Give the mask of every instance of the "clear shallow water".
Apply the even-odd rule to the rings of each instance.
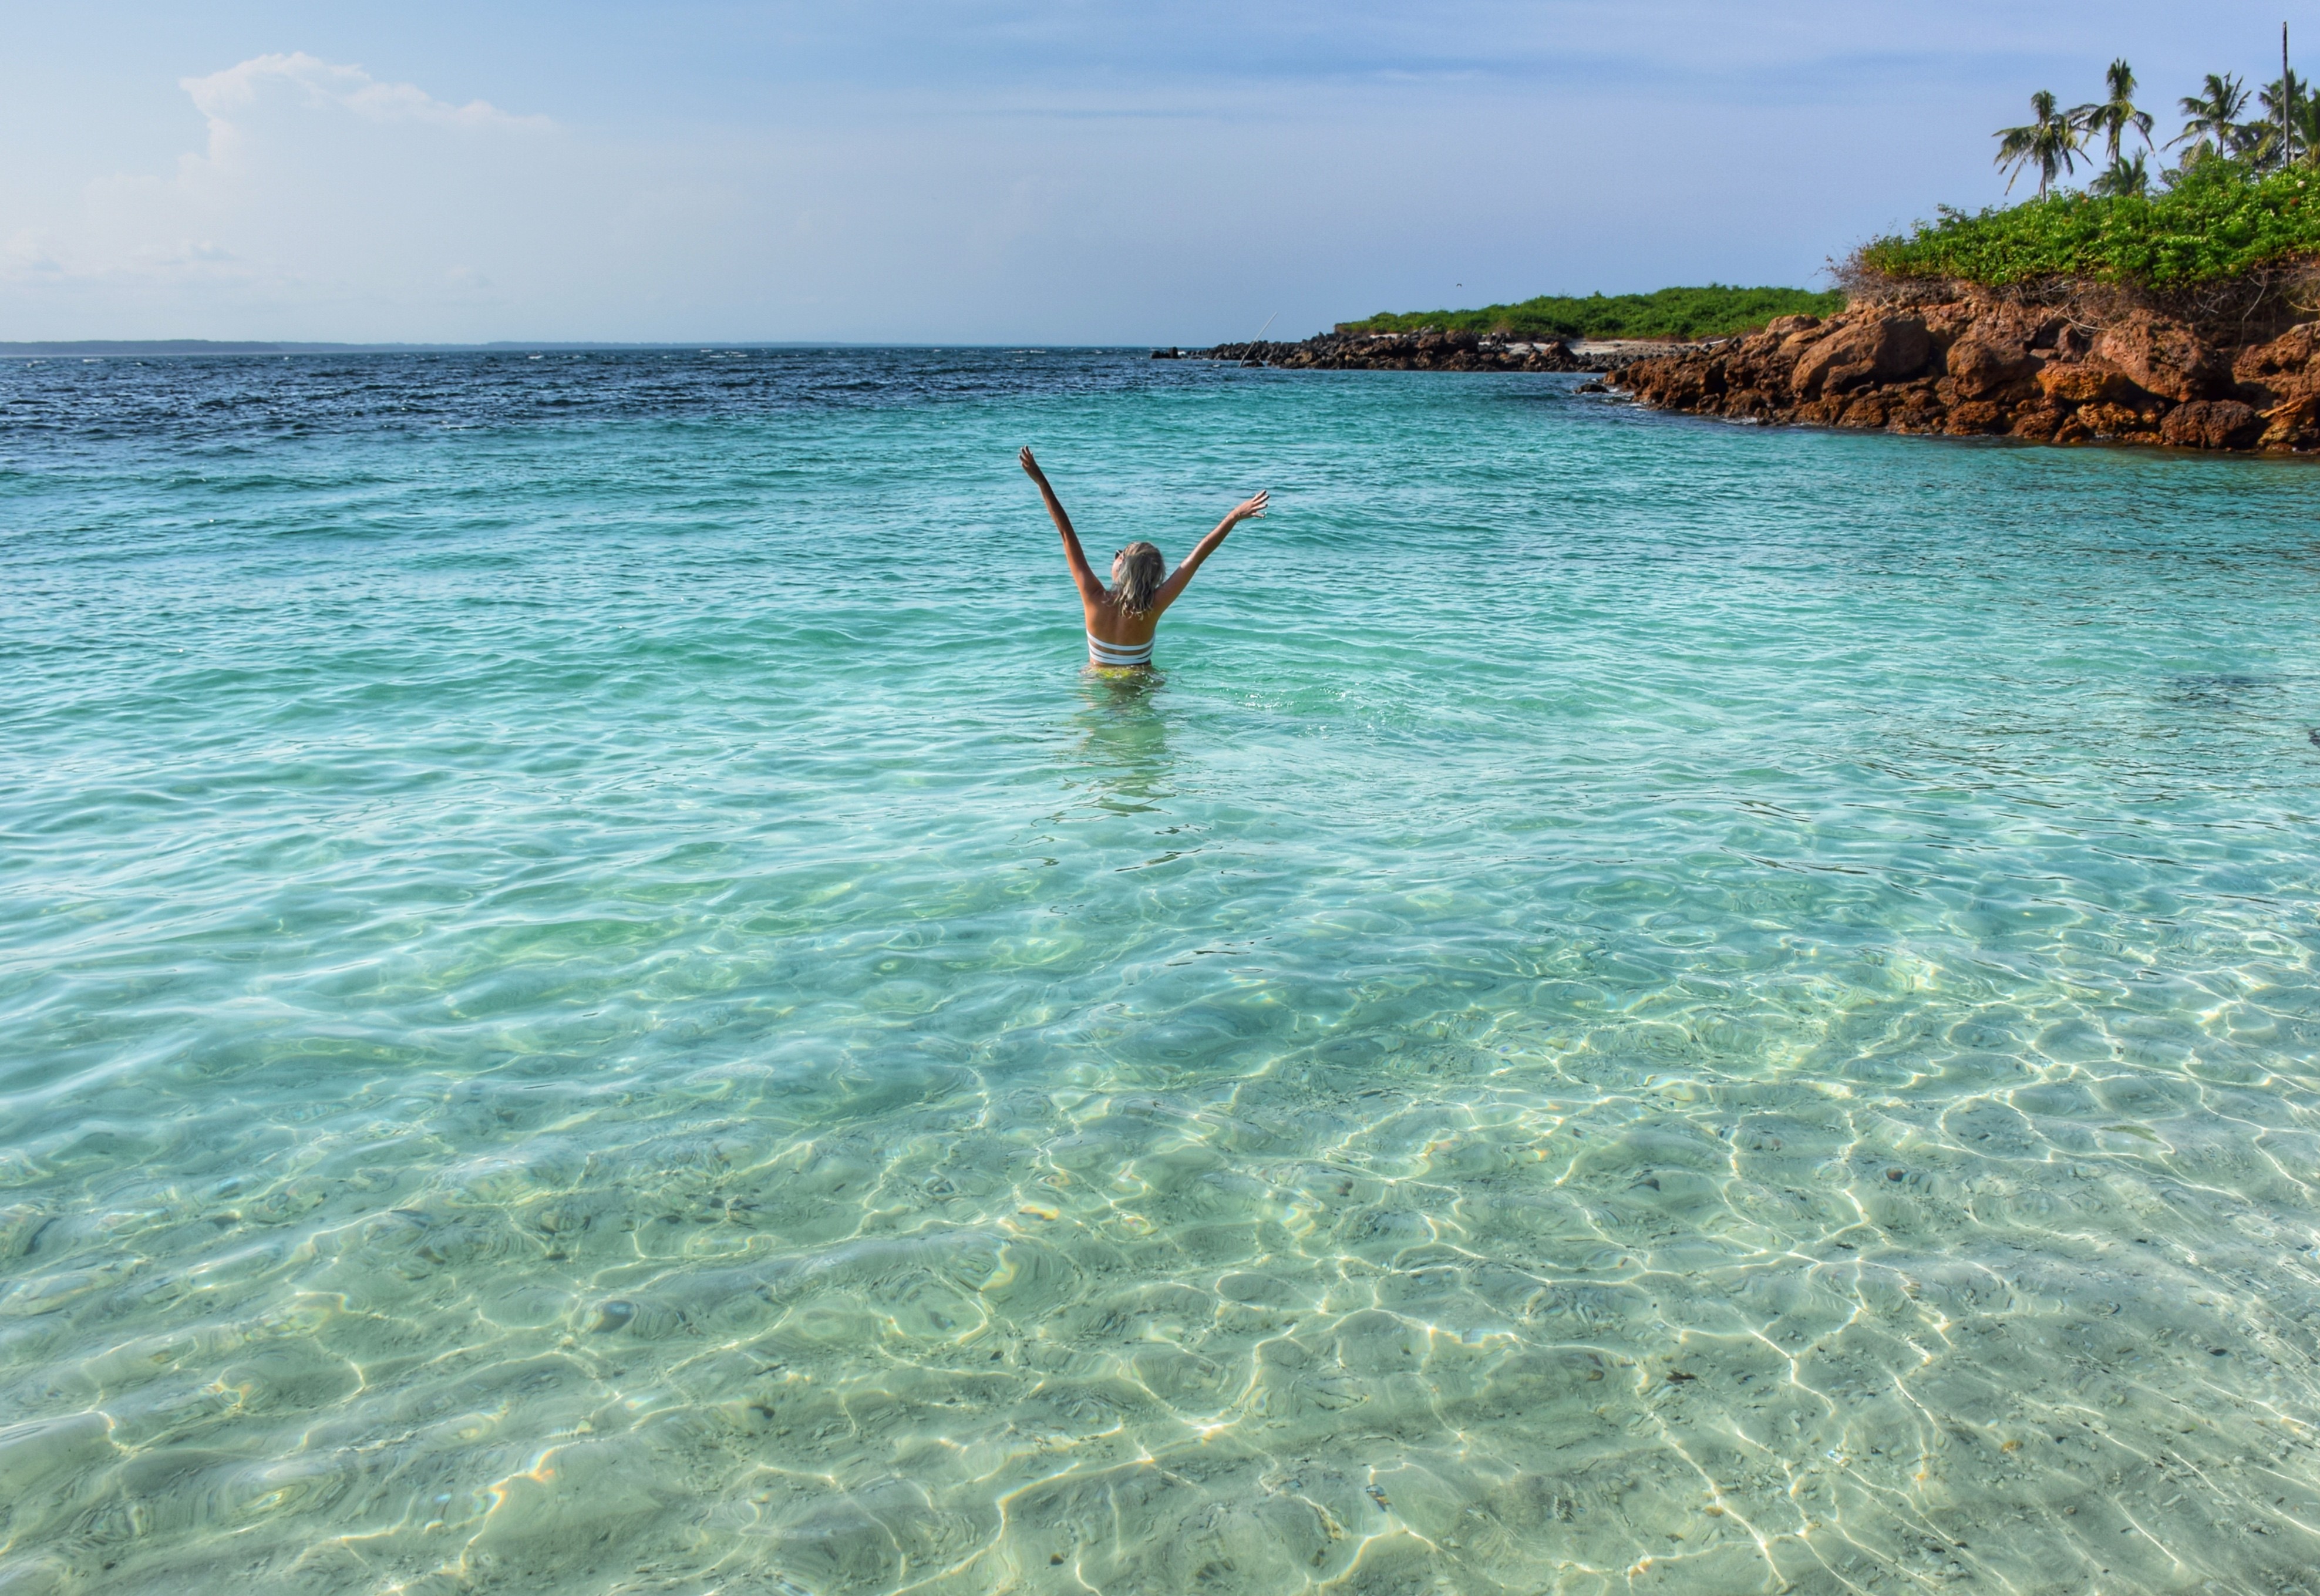
[[[0,1590],[24,1591],[2312,1591],[2320,1557],[2320,976],[2315,976],[2315,479],[2297,465],[1741,430],[1647,416],[1572,394],[1571,379],[1243,372],[1092,353],[843,353],[6,365],[0,386]],[[1098,551],[1151,535],[1173,556],[1254,487],[1275,491],[1164,625],[1156,683],[1084,676],[1070,588],[1012,449],[1033,442]]]

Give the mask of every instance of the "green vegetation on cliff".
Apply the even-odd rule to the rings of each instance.
[[[1971,213],[1952,210],[1903,235],[1873,240],[1855,255],[1854,265],[1874,277],[1948,279],[1996,286],[2070,277],[2168,289],[2216,281],[2320,253],[2320,173],[2306,166],[2258,175],[2239,160],[2212,157],[2188,164],[2170,186],[2158,193],[2098,195],[2063,192],[2014,206]]]
[[[2249,121],[2249,86],[2230,73],[2208,73],[2198,92],[2177,101],[2185,120],[2180,133],[2161,146],[2153,137],[2156,115],[2134,103],[2139,86],[2127,60],[2115,59],[2104,75],[2104,99],[2064,110],[2051,90],[2031,95],[2032,122],[1997,131],[1997,164],[2011,171],[2008,186],[2035,172],[2039,197],[2028,203],[1969,213],[1947,208],[1906,234],[1873,240],[1855,253],[1841,280],[1937,279],[1994,286],[2078,279],[2172,292],[2245,279],[2261,294],[2276,291],[2278,268],[2303,268],[2320,257],[2320,97],[2288,68],[2283,24],[2280,77],[2257,93],[2263,114]],[[2084,158],[2098,168],[2084,194],[2054,190]],[[2180,165],[2152,176],[2145,158],[2180,147]],[[2098,145],[2108,158],[2107,167],[2094,160]],[[2129,153],[2130,133],[2145,147]]]
[[[1800,313],[1828,315],[1844,308],[1845,295],[1783,287],[1746,288],[1711,284],[1703,287],[1670,287],[1648,294],[1576,296],[1544,295],[1513,304],[1492,305],[1473,310],[1380,313],[1360,321],[1338,323],[1339,332],[1415,331],[1425,327],[1535,338],[1692,340],[1723,336],[1760,327],[1778,316]]]

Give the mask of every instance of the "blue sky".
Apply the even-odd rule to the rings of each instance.
[[[2234,4],[2081,5],[1443,0],[1424,4],[1033,0],[991,3],[331,5],[20,6],[0,69],[0,337],[1184,342],[1309,331],[1366,312],[1711,280],[1804,283],[1860,240],[1948,203],[1977,206],[1999,197],[1989,130],[2018,120],[2034,88],[2090,100],[2112,56],[2129,57],[2162,122],[2207,70],[2276,75],[2279,10]],[[2320,67],[2320,13],[2287,13]]]

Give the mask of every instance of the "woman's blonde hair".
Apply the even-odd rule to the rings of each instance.
[[[1118,576],[1108,593],[1112,602],[1127,612],[1139,615],[1148,611],[1165,578],[1165,562],[1159,549],[1148,541],[1133,541],[1114,556]]]

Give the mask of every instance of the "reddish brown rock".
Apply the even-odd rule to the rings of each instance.
[[[1794,331],[1782,337],[1776,346],[1778,356],[1793,365],[1808,350],[1828,337],[1831,330],[1825,324]]]
[[[2320,328],[2306,322],[2268,342],[2242,350],[2233,366],[2233,376],[2244,397],[2270,406],[2320,389]]]
[[[1676,363],[1670,373],[1666,386],[1672,407],[1700,409],[1709,398],[1719,398],[1726,389],[1726,374],[1722,364],[1711,361],[1699,364]]]
[[[1908,377],[1925,369],[1932,352],[1926,324],[1920,316],[1888,316],[1881,319],[1874,369],[1879,379],[1888,381]]]
[[[2201,326],[2125,301],[2116,291],[2090,289],[2060,303],[1974,291],[1928,303],[1862,304],[1826,320],[1790,316],[1745,337],[1637,360],[1611,380],[1644,404],[1735,420],[1962,436],[2007,434],[2021,440],[2067,444],[2098,440],[2205,449],[2320,450],[2320,322],[2281,331],[2279,315]]]
[[[2288,400],[2262,413],[2265,428],[2258,440],[2259,448],[2303,450],[2320,448],[2320,393],[2310,393]]]
[[[2219,360],[2214,349],[2185,324],[2137,309],[2103,330],[2095,339],[2092,356],[2117,371],[2146,392],[2180,404],[2210,396],[2226,379],[2230,362]]]
[[[2015,413],[2008,430],[2012,436],[2032,441],[2052,442],[2070,414],[2062,407],[2046,404],[2035,404],[2025,406]]]
[[[2040,363],[2024,342],[1971,330],[1952,341],[1945,360],[1945,369],[1962,400],[1980,400],[2017,387],[2036,372]]]
[[[2036,386],[2048,401],[2066,404],[2122,402],[2134,393],[2135,385],[2118,370],[2089,364],[2048,365],[2036,374]]]
[[[2075,418],[2097,439],[2129,440],[2150,431],[2153,417],[2130,405],[2107,402],[2080,405]]]
[[[1890,416],[1887,425],[1891,431],[1919,433],[1939,432],[1946,430],[1947,409],[1930,383],[1911,385],[1900,394],[1900,406]]]
[[[1890,382],[1912,376],[1925,367],[1931,349],[1926,322],[1913,314],[1890,313],[1862,316],[1808,346],[1798,358],[1790,377],[1790,388],[1800,399],[1848,393],[1878,382]]]
[[[2160,431],[2162,441],[2171,446],[2211,449],[2234,449],[2255,444],[2265,430],[2265,418],[2252,406],[2235,399],[2195,401],[2175,407],[2161,419]]]
[[[1820,397],[1825,391],[1832,396],[1867,384],[1873,370],[1873,356],[1862,338],[1850,336],[1818,340],[1799,350],[1790,380],[1791,392],[1799,399],[1809,400]]]
[[[2008,429],[2009,417],[2005,406],[1992,401],[1977,399],[1966,401],[1951,408],[1947,415],[1946,431],[1953,435],[1973,435],[2003,432]]]
[[[1885,427],[1895,406],[1882,394],[1873,394],[1853,399],[1845,404],[1838,418],[1838,424],[1849,428],[1871,430],[1880,430]]]

